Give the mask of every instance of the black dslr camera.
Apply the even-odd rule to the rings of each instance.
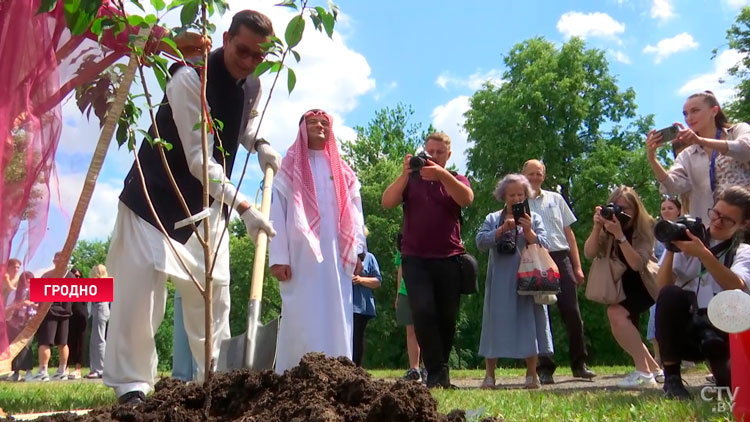
[[[516,251],[516,236],[508,238],[504,236],[496,245],[496,249],[498,254],[505,255],[513,255]],[[529,204],[525,201],[524,203],[520,203],[512,205],[513,216],[517,224],[519,218],[523,216],[524,210],[524,204],[527,208]],[[517,237],[517,227],[515,231]],[[508,217],[506,215],[503,220]],[[502,212],[505,214],[505,211]]]
[[[708,234],[706,229],[702,222],[701,218],[686,215],[680,217],[674,222],[666,220],[662,220],[657,223],[654,228],[654,232],[656,239],[663,243],[667,249],[673,252],[681,252],[680,249],[671,242],[676,241],[686,241],[691,240],[685,232],[687,230],[706,244],[708,239]]]
[[[610,203],[602,206],[599,213],[604,219],[611,220],[616,217],[624,228],[631,219],[631,216],[623,212],[622,207],[614,203]]]
[[[409,165],[412,175],[418,174],[419,170],[426,165],[428,159],[432,160],[432,156],[425,151],[421,151],[411,157],[409,161]]]
[[[497,252],[502,255],[510,255],[515,254],[516,250],[516,243],[515,238],[510,238],[508,239],[503,239],[498,242],[496,246]]]

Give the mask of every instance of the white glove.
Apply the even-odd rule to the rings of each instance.
[[[276,233],[272,226],[271,222],[258,210],[252,206],[240,215],[246,227],[248,234],[254,242],[261,229],[265,231],[270,238],[274,237]]]
[[[265,172],[266,167],[269,166],[273,169],[274,175],[276,174],[281,165],[281,155],[270,146],[270,144],[265,141],[261,141],[256,143],[256,151],[258,155],[258,161],[262,171]]]

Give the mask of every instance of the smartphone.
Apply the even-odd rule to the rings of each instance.
[[[668,143],[675,139],[678,133],[679,129],[676,125],[673,125],[656,131],[662,135],[662,140],[658,144],[661,145]]]
[[[519,219],[525,214],[530,215],[530,208],[527,200],[522,201],[524,202],[512,205],[512,210],[514,219],[518,224]]]

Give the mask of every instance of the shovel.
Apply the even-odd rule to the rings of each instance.
[[[276,345],[279,326],[278,317],[266,325],[260,324],[261,304],[268,237],[264,230],[259,230],[256,240],[255,259],[254,259],[247,318],[247,331],[239,335],[223,341],[220,348],[219,359],[217,365],[220,372],[241,368],[248,368],[254,370],[259,370],[273,369],[276,356]],[[267,219],[270,214],[272,191],[273,168],[267,167],[264,176],[261,206],[261,212]]]

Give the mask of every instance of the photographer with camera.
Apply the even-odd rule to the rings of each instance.
[[[613,335],[618,343],[633,359],[636,370],[619,382],[617,386],[625,388],[656,384],[655,375],[659,371],[659,367],[641,338],[639,327],[639,316],[653,305],[655,292],[651,293],[645,279],[649,261],[654,260],[653,253],[654,245],[653,220],[646,210],[639,196],[632,187],[620,186],[611,193],[607,205],[595,207],[593,230],[584,245],[584,255],[592,260],[595,256],[605,254],[605,259],[614,260],[616,264],[610,268],[621,267],[624,271],[612,277],[619,277],[615,282],[621,283],[625,298],[618,303],[610,304],[607,309],[607,315]],[[589,283],[594,282],[590,273]],[[614,253],[609,252],[614,246]]]
[[[731,124],[721,109],[718,101],[710,90],[690,95],[682,108],[687,128],[677,122],[671,127],[656,131],[649,131],[646,144],[648,160],[654,174],[661,185],[660,192],[671,194],[684,194],[690,207],[685,212],[701,218],[705,225],[710,221],[706,212],[714,203],[714,193],[724,187],[739,185],[750,189],[750,126],[746,123]],[[668,142],[687,145],[677,156],[669,171],[665,170],[657,159],[656,150]]]
[[[659,343],[665,374],[664,390],[667,398],[688,399],[690,395],[683,385],[680,370],[680,360],[700,361],[707,360],[719,387],[729,386],[731,379],[729,364],[729,344],[727,334],[714,327],[708,319],[706,310],[712,297],[723,290],[739,289],[750,294],[750,246],[743,242],[745,230],[750,223],[750,190],[739,186],[732,186],[720,192],[714,205],[708,212],[710,225],[707,233],[701,229],[702,225],[693,219],[678,219],[673,226],[660,228],[656,235],[668,245],[657,276],[658,283],[662,288],[657,301],[656,322],[656,336]]]
[[[410,154],[405,157],[401,175],[383,192],[382,206],[391,209],[403,203],[404,218],[402,245],[402,267],[417,338],[428,374],[426,382],[428,387],[450,387],[448,360],[453,343],[460,296],[460,257],[464,252],[460,234],[461,208],[470,205],[474,198],[467,177],[449,172],[444,166],[450,157],[450,139],[445,133],[435,132],[427,136],[425,143],[425,153],[414,157]]]
[[[479,355],[485,357],[486,373],[480,388],[493,388],[495,384],[495,371],[498,358],[525,359],[527,369],[524,389],[540,389],[540,382],[537,372],[537,358],[539,354],[553,354],[552,336],[546,306],[535,302],[534,296],[518,294],[517,274],[521,260],[521,253],[528,244],[537,243],[543,247],[549,247],[541,216],[534,212],[524,210],[526,200],[533,191],[526,177],[520,174],[508,174],[497,185],[493,196],[500,202],[505,202],[504,209],[488,214],[476,237],[478,250],[490,252],[486,278]]]

